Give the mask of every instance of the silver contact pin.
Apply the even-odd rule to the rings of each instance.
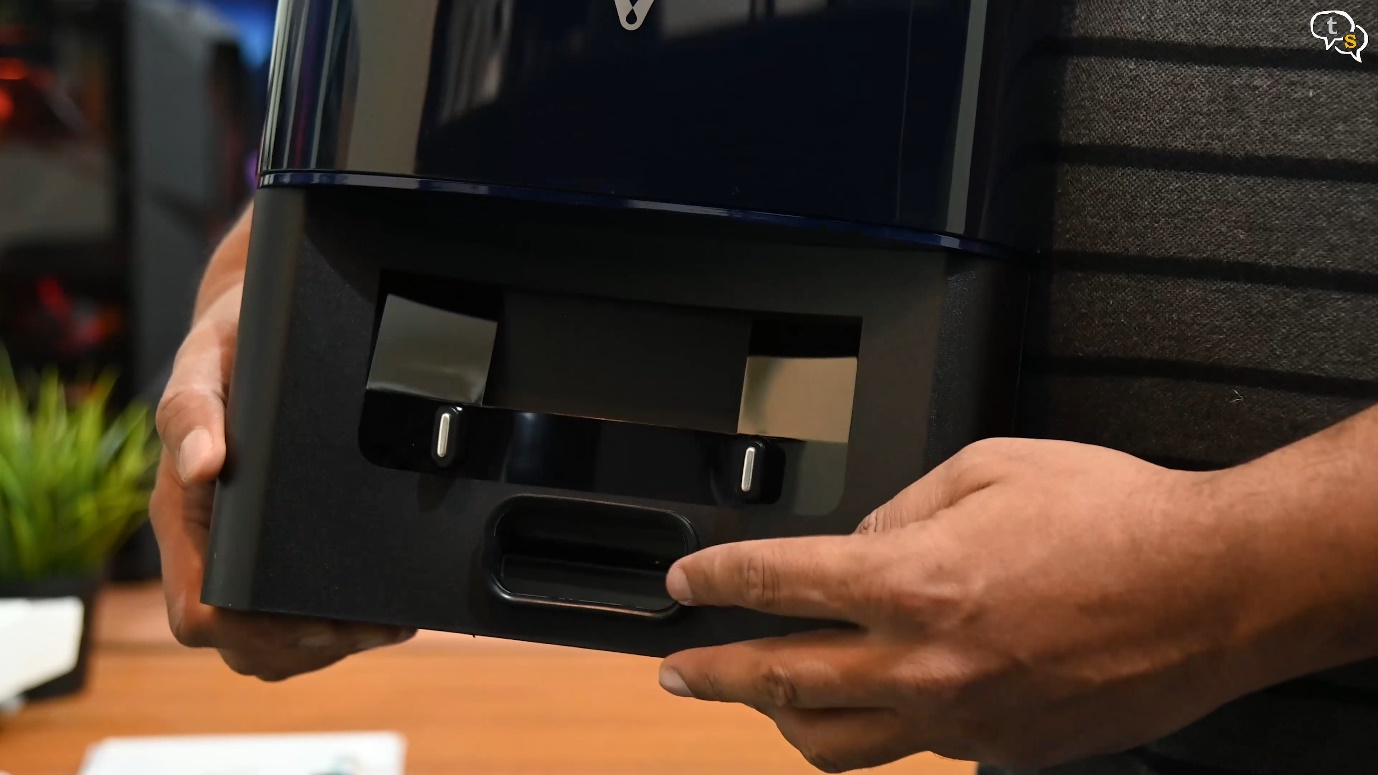
[[[742,493],[750,493],[754,482],[757,449],[753,446],[748,446],[744,453],[740,484],[740,489]]]
[[[449,467],[460,457],[458,453],[463,441],[463,430],[464,410],[460,407],[444,407],[437,412],[432,435],[431,455],[435,464],[442,467]]]

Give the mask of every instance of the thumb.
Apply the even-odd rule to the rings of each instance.
[[[209,316],[191,330],[178,355],[168,385],[158,407],[156,419],[159,435],[175,461],[178,476],[184,484],[206,483],[218,476],[225,461],[225,399],[236,339],[234,326]]]

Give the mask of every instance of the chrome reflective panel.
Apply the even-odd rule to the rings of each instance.
[[[402,455],[386,465],[439,473],[456,465],[455,474],[598,492],[648,465],[659,472],[636,485],[663,499],[707,503],[734,496],[723,487],[735,476],[736,493],[754,492],[765,463],[754,448],[737,445],[768,439],[781,450],[784,484],[777,506],[805,515],[828,514],[840,500],[844,483],[857,373],[857,357],[796,335],[793,350],[816,350],[813,355],[781,354],[778,336],[770,354],[745,354],[736,424],[721,430],[703,422],[711,413],[669,413],[681,420],[651,425],[626,412],[626,402],[643,407],[664,400],[659,392],[604,396],[597,412],[578,415],[549,411],[564,383],[547,379],[522,391],[532,406],[504,400],[490,389],[503,336],[502,314],[459,312],[391,294],[384,297],[367,386],[373,409],[365,409],[364,445]],[[601,353],[593,346],[584,367],[630,383],[647,364]],[[455,446],[458,435],[488,440],[489,467],[467,465]],[[683,459],[674,475],[665,474],[657,460]],[[708,459],[724,460],[726,478]],[[647,484],[668,477],[672,484]],[[848,342],[840,350],[855,352]]]

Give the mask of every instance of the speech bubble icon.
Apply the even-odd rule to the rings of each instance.
[[[1311,22],[1311,31],[1313,36],[1325,42],[1327,51],[1344,42],[1345,36],[1354,33],[1357,26],[1354,20],[1347,12],[1337,10],[1321,11],[1313,16]]]
[[[1361,53],[1367,48],[1369,40],[1368,34],[1364,28],[1356,24],[1354,32],[1346,35],[1336,47],[1336,50],[1343,54],[1352,56],[1356,62],[1362,63]]]

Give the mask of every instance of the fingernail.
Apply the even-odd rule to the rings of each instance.
[[[692,605],[692,594],[687,576],[682,569],[676,566],[671,568],[667,575],[666,586],[668,594],[682,605]]]
[[[683,678],[673,669],[666,667],[662,667],[659,672],[659,683],[663,689],[673,695],[684,698],[694,698]]]
[[[177,462],[178,474],[184,483],[189,482],[193,474],[199,472],[211,454],[212,441],[209,431],[204,428],[196,428],[189,433],[183,441],[178,452]]]

